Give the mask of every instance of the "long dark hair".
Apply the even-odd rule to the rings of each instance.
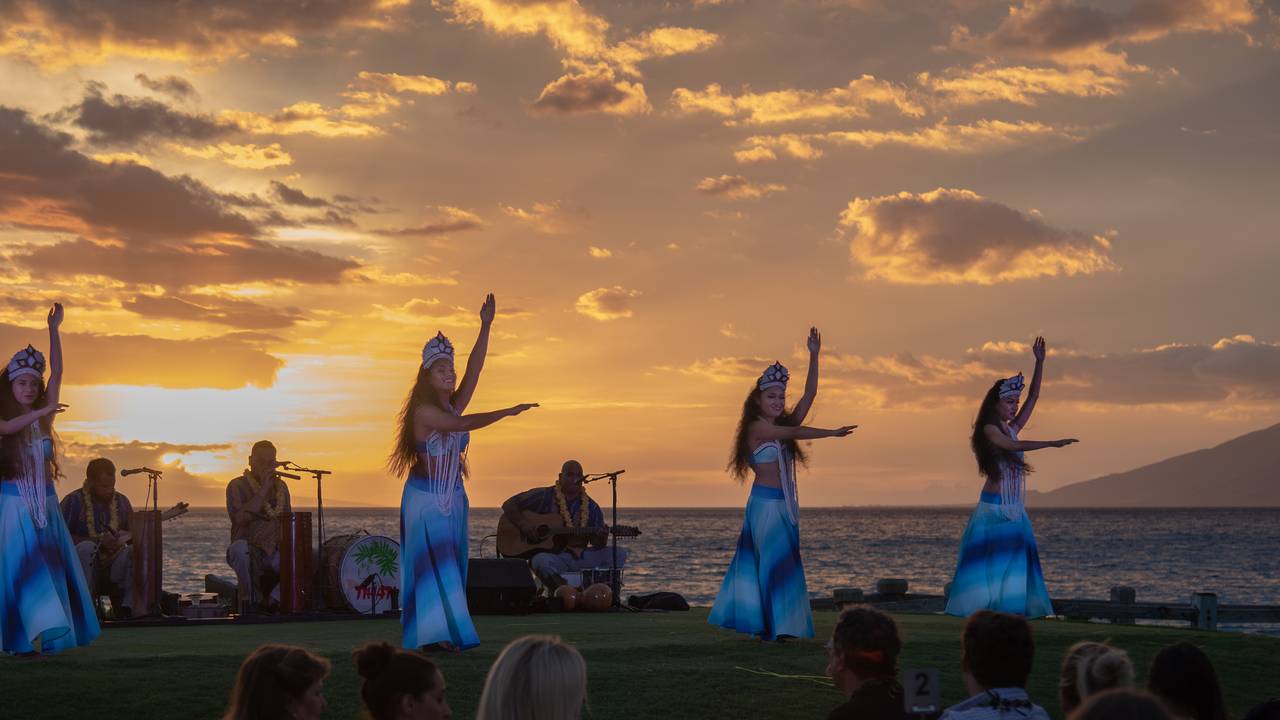
[[[420,366],[413,386],[404,403],[399,415],[398,427],[392,451],[388,458],[387,467],[392,474],[398,477],[403,477],[415,467],[418,461],[418,452],[414,435],[413,421],[416,410],[420,405],[433,405],[446,412],[451,411],[441,404],[437,393],[430,383],[430,368]]]
[[[301,698],[311,686],[325,678],[331,669],[329,661],[300,647],[268,644],[255,649],[243,662],[239,670],[224,720],[264,720],[288,717],[291,704]]]
[[[751,424],[761,417],[760,400],[762,393],[758,387],[752,390],[745,399],[728,465],[732,477],[742,483],[747,475],[753,450],[749,443],[749,429]],[[780,440],[785,450],[789,451],[799,464],[807,464],[807,455],[794,439]],[[775,424],[787,426],[798,426],[793,409],[778,416]]]
[[[405,695],[418,697],[434,689],[437,670],[436,664],[419,654],[398,649],[385,642],[368,643],[352,653],[358,672],[364,679],[361,689],[361,696],[373,720],[394,720],[401,700]]]
[[[22,445],[22,432],[0,437],[0,477],[16,477],[21,471],[20,453],[24,452]],[[12,382],[6,369],[4,376],[5,385],[0,390],[0,418],[8,420],[27,413],[18,402],[12,391]],[[55,445],[53,464],[53,477],[61,477],[61,470],[56,458],[59,440],[52,431],[52,416],[46,416],[38,421]],[[48,407],[47,388],[43,377],[39,377],[39,393],[32,406],[32,410]]]
[[[971,438],[971,445],[978,467],[979,474],[993,482],[998,482],[1002,479],[1001,462],[1020,468],[1024,472],[1030,472],[1034,469],[1016,454],[999,448],[987,437],[984,429],[986,425],[994,425],[999,428],[1002,422],[997,407],[1000,400],[999,393],[1002,381],[996,381],[986,394],[983,400],[974,423]]]
[[[1148,690],[1162,699],[1180,714],[1187,714],[1195,720],[1226,720],[1227,712],[1219,680],[1210,659],[1199,647],[1187,642],[1179,642],[1161,649],[1152,660],[1147,683]]]

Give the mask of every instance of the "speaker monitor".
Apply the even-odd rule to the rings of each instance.
[[[537,589],[527,562],[517,558],[476,558],[469,560],[466,592],[469,609],[472,614],[522,614],[528,612]]]

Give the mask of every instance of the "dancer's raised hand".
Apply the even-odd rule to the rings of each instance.
[[[1036,361],[1040,363],[1044,361],[1046,353],[1046,344],[1043,337],[1038,336],[1032,346],[1032,351]]]
[[[54,303],[48,314],[48,327],[54,330],[58,329],[64,318],[64,310],[61,303]]]
[[[39,409],[37,411],[41,417],[64,412],[69,406],[62,403],[55,403]]]
[[[481,323],[485,325],[489,325],[493,322],[496,312],[496,303],[494,295],[490,292],[486,297],[479,312]]]
[[[811,354],[815,354],[819,353],[821,345],[821,336],[816,327],[811,327],[807,340],[807,348]]]
[[[851,434],[858,426],[856,425],[852,425],[848,426],[843,426],[833,431],[833,437],[845,437]]]
[[[1072,438],[1062,439],[1053,441],[1052,446],[1057,448],[1064,447],[1071,444],[1080,442],[1078,441],[1080,440]]]
[[[539,403],[522,403],[508,409],[508,415],[513,416],[518,415],[530,409],[539,407]]]

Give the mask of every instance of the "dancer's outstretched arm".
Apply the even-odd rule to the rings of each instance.
[[[845,437],[858,427],[854,425],[844,426],[834,429],[824,429],[805,426],[783,426],[761,421],[757,421],[751,429],[752,434],[757,440],[766,442],[773,440],[806,440],[833,437]]]
[[[462,379],[452,398],[454,408],[460,413],[464,411],[473,397],[486,356],[491,327],[496,311],[496,304],[494,296],[491,292],[486,298],[479,312],[481,324],[479,334],[468,359],[467,366]]]
[[[9,435],[16,434],[43,417],[53,414],[63,412],[67,406],[60,404],[51,404],[45,407],[34,410],[11,419],[0,421],[0,435]]]
[[[984,427],[984,432],[992,443],[1004,450],[1012,452],[1024,452],[1047,448],[1056,448],[1079,442],[1079,440],[1073,438],[1045,441],[1014,440],[994,425],[989,424]]]
[[[819,354],[821,342],[821,337],[816,327],[811,327],[807,341],[807,345],[810,355],[805,387],[803,394],[793,410],[793,420],[797,425],[801,425],[811,408],[816,397],[818,381]]]
[[[1026,400],[1022,404],[1018,414],[1010,424],[1015,427],[1015,432],[1021,431],[1029,421],[1037,402],[1040,390],[1046,351],[1044,337],[1037,337],[1033,344],[1032,349],[1035,360],[1035,366],[1031,383]]]
[[[46,390],[46,396],[49,406],[58,406],[63,372],[63,356],[59,330],[64,316],[63,306],[59,303],[55,303],[48,313],[48,324],[50,339],[50,356],[49,361],[50,375]]]
[[[431,405],[418,406],[415,419],[420,425],[439,431],[448,432],[461,432],[474,430],[489,426],[501,419],[517,415],[539,405],[536,403],[525,403],[495,411],[463,415],[453,415]]]

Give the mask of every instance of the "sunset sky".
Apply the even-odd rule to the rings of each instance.
[[[1034,453],[1030,487],[1047,489],[1207,446],[1280,421],[1280,202],[1280,0],[810,0],[544,0],[224,0],[202,3],[0,0],[0,345],[6,358],[29,342],[46,351],[45,311],[54,300],[66,304],[66,413],[57,420],[67,456],[61,492],[77,487],[89,457],[166,468],[161,501],[216,505],[256,439],[274,439],[282,458],[335,471],[324,491],[333,502],[397,505],[402,483],[383,469],[398,412],[430,336],[443,329],[466,361],[485,292],[496,293],[499,313],[473,412],[538,401],[543,407],[475,433],[470,457],[472,505],[493,506],[517,491],[552,481],[562,459],[578,457],[591,472],[625,467],[622,502],[633,505],[740,505],[744,492],[723,470],[738,412],[757,374],[776,358],[792,368],[792,400],[801,392],[808,326],[823,331],[822,382],[812,424],[861,426],[850,438],[814,442],[800,492],[804,505],[971,503],[980,486],[966,440],[982,393],[998,377],[1033,368],[1029,342],[1042,334],[1050,345],[1046,385],[1026,438],[1080,437],[1080,445]],[[129,477],[120,486],[139,503],[143,482]],[[315,486],[292,486],[302,504]]]

